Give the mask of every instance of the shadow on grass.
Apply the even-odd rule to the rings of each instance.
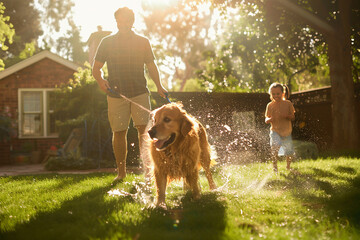
[[[110,188],[110,183],[102,187],[94,188],[92,190],[70,200],[63,202],[61,207],[50,212],[40,212],[26,223],[18,223],[13,231],[2,233],[2,239],[25,239],[31,237],[31,239],[79,239],[102,238],[106,235],[106,229],[101,226],[101,222],[105,222],[111,212],[121,206],[121,203],[114,201],[105,201],[105,196]],[[66,178],[61,187],[72,187],[68,180],[73,179],[72,184],[75,184],[90,176],[78,176],[74,175]],[[37,176],[38,179],[45,179],[47,176]],[[55,189],[59,189],[58,185]]]
[[[111,183],[104,183],[101,187],[93,188],[89,191],[62,203],[60,208],[47,212],[39,212],[26,223],[18,223],[13,231],[5,232],[1,232],[0,239],[25,239],[29,238],[34,239],[218,239],[225,229],[225,204],[218,200],[218,196],[214,193],[205,193],[199,201],[191,201],[189,196],[185,197],[179,208],[167,210],[152,208],[148,208],[134,201],[130,196],[120,198],[116,197],[112,198],[108,198],[107,192],[112,188]],[[65,188],[71,188],[71,184],[75,184],[89,177],[76,175],[67,177],[54,189]],[[44,180],[53,176],[39,176],[36,178]]]
[[[225,216],[226,204],[218,199],[218,195],[214,193],[204,193],[200,200],[192,201],[189,195],[184,198],[180,206],[176,208],[167,210],[159,209],[147,209],[149,216],[139,227],[139,239],[215,239],[219,239],[222,234],[223,234],[226,224]]]
[[[360,227],[360,176],[358,176],[350,182],[350,188],[338,195],[334,195],[330,200],[328,203],[328,209],[338,212],[339,215],[346,218],[351,222],[359,227]]]
[[[308,206],[314,206],[314,209],[321,207],[323,209],[328,211],[329,215],[333,217],[335,222],[337,217],[343,217],[352,224],[360,228],[360,177],[359,173],[355,178],[352,179],[337,175],[331,172],[322,170],[317,168],[313,168],[313,173],[301,173],[296,171],[282,176],[286,179],[280,180],[272,180],[267,182],[267,188],[275,190],[286,189],[292,191],[293,195],[302,200]],[[338,166],[334,170],[340,173],[346,173],[352,175],[358,174],[355,168]],[[335,186],[334,183],[340,180],[348,182],[344,187]],[[323,191],[325,194],[319,195],[317,190]],[[325,177],[331,180],[327,181],[319,179]]]

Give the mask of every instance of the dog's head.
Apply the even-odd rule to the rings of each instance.
[[[186,136],[191,130],[194,124],[190,117],[187,115],[186,111],[182,109],[182,104],[178,103],[169,103],[159,108],[154,110],[151,114],[153,125],[148,132],[150,138],[154,141],[156,149],[160,151],[164,150],[173,144],[182,136]]]

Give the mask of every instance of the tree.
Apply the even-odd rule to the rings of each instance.
[[[73,0],[2,0],[6,8],[5,12],[10,18],[15,30],[16,30],[13,43],[7,50],[0,53],[0,57],[5,60],[7,67],[24,59],[18,55],[26,56],[22,53],[26,52],[28,57],[44,48],[49,49],[59,49],[65,45],[66,45],[65,51],[60,51],[60,54],[64,54],[64,57],[69,57],[70,60],[79,61],[83,63],[82,59],[84,59],[84,51],[82,48],[85,44],[81,42],[79,35],[79,30],[72,20],[72,14],[71,10],[74,5]],[[66,36],[62,36],[60,40],[53,38],[61,30],[61,24],[64,20],[69,21],[70,30],[68,31]],[[42,46],[39,40],[43,40]],[[31,51],[28,50],[31,43]]]
[[[4,13],[5,8],[2,2],[0,2],[0,46],[1,50],[5,51],[9,48],[8,47],[7,45],[12,43],[14,34],[15,32],[13,28],[13,25],[8,21],[10,21],[10,17],[9,16],[5,16]],[[5,66],[3,61],[3,57],[1,55],[0,60],[0,71],[2,71],[3,70]]]
[[[87,44],[81,41],[80,31],[79,27],[75,25],[74,21],[71,19],[69,19],[68,22],[71,28],[72,29],[68,30],[66,36],[63,36],[58,39],[56,49],[59,54],[66,58],[75,62],[79,64],[84,64],[84,62],[88,60],[88,55],[84,50],[85,45]]]
[[[359,127],[357,121],[355,111],[354,86],[354,81],[359,82],[359,71],[358,64],[353,64],[353,60],[358,60],[360,54],[357,50],[359,40],[360,26],[358,19],[360,19],[360,1],[342,0],[329,1],[325,0],[316,1],[296,0],[273,0],[263,1],[259,0],[227,1],[220,0],[216,2],[225,2],[232,6],[239,6],[239,4],[253,4],[257,6],[266,19],[267,27],[271,29],[278,29],[284,34],[288,36],[294,33],[295,26],[301,26],[302,29],[311,29],[313,33],[310,38],[302,39],[298,39],[298,44],[306,44],[310,46],[312,42],[323,43],[327,52],[332,90],[333,147],[337,149],[358,149],[360,141]]]
[[[15,33],[13,44],[5,51],[0,53],[1,58],[5,60],[17,57],[21,51],[25,48],[25,44],[32,42],[44,33],[41,29],[40,12],[34,7],[33,0],[2,0],[6,8],[5,12],[10,18],[16,32]]]
[[[325,64],[321,65],[324,52],[324,47],[318,42],[312,43],[311,39],[317,36],[309,29],[304,29],[300,26],[293,26],[290,31],[285,33],[278,27],[269,27],[268,22],[261,6],[253,4],[242,4],[235,7],[228,7],[223,10],[223,32],[217,40],[216,39],[218,48],[211,52],[205,52],[205,59],[202,70],[198,73],[204,83],[213,88],[213,91],[263,91],[268,88],[269,83],[273,81],[278,81],[289,84],[294,90],[298,90],[298,76],[305,72],[309,75],[315,74],[318,71],[326,68]],[[303,44],[298,44],[300,39]],[[322,75],[322,80],[326,77]],[[305,84],[303,80],[301,84]]]
[[[358,39],[360,30],[358,21],[360,16],[360,5],[358,1],[345,0],[329,1],[302,1],[298,4],[290,0],[282,1],[272,0],[288,13],[295,14],[295,17],[322,34],[327,44],[328,50],[328,57],[330,72],[332,103],[333,139],[333,144],[336,149],[358,149],[360,142],[359,128],[355,110],[354,85],[354,81],[352,70],[353,66],[352,61],[352,54],[357,55],[352,49],[352,39]],[[311,12],[306,9],[311,8]],[[356,82],[360,79],[355,79]]]
[[[194,1],[184,0],[178,1],[169,1],[166,5],[160,6],[156,3],[152,3],[148,1],[143,2],[143,9],[146,9],[143,14],[144,21],[146,25],[145,34],[149,35],[153,43],[158,43],[158,46],[162,46],[162,57],[159,65],[163,65],[176,74],[168,76],[174,79],[174,83],[178,78],[182,81],[179,90],[183,91],[187,80],[195,76],[195,71],[201,58],[201,52],[205,49],[210,48],[209,44],[211,21],[213,10],[210,5],[196,5]],[[155,51],[159,53],[160,48]]]
[[[59,129],[60,136],[64,141],[68,137],[72,129],[83,126],[84,120],[93,121],[101,117],[104,117],[102,113],[106,107],[106,99],[103,93],[98,86],[96,81],[92,76],[91,67],[88,63],[84,68],[80,68],[68,82],[57,87],[52,103],[55,108],[54,116],[56,120],[56,124]],[[105,121],[106,127],[107,121]]]

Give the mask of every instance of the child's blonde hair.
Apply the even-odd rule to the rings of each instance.
[[[276,83],[272,83],[269,88],[268,92],[270,96],[270,99],[273,100],[272,96],[271,95],[271,89],[273,88],[277,88],[277,87],[281,89],[281,90],[284,94],[284,99],[282,100],[286,100],[289,99],[290,95],[290,91],[287,85],[285,84],[283,84],[275,82]]]

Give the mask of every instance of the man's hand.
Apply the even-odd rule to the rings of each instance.
[[[161,85],[162,86],[157,87],[157,91],[160,96],[164,98],[165,98],[168,91]]]
[[[164,98],[166,97],[166,93],[168,92],[162,85],[160,79],[159,72],[156,64],[153,61],[146,64],[149,72],[150,77],[151,77],[155,84],[157,88],[157,91],[160,96]]]

